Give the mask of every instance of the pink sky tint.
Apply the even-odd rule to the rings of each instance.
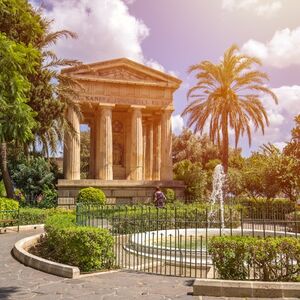
[[[300,21],[299,17],[300,5],[300,0],[140,0],[131,1],[113,0],[43,0],[47,8],[44,12],[48,17],[55,18],[54,29],[67,28],[78,33],[79,37],[77,41],[61,41],[56,48],[58,54],[67,57],[80,59],[84,62],[97,61],[124,56],[129,57],[146,64],[174,72],[183,80],[182,86],[175,94],[175,121],[182,124],[179,115],[187,104],[186,91],[194,81],[192,77],[188,77],[186,71],[189,65],[208,59],[216,63],[227,48],[234,43],[258,55],[259,50],[258,46],[269,54],[264,59],[264,70],[269,74],[270,80],[269,85],[278,94],[280,102],[277,107],[269,103],[268,99],[263,100],[269,112],[272,126],[268,128],[264,137],[254,133],[251,149],[243,139],[240,144],[245,155],[257,149],[261,145],[268,142],[280,144],[289,139],[290,131],[293,126],[293,116],[300,113],[300,62],[300,52],[292,50],[300,48]],[[279,60],[282,56],[288,61],[282,64]],[[249,50],[249,40],[254,47]],[[41,0],[31,0],[39,4]],[[178,133],[181,125],[176,127]],[[274,41],[278,44],[273,48]],[[275,65],[285,65],[279,68]],[[280,34],[280,39],[276,38]]]

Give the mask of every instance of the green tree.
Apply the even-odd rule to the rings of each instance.
[[[228,132],[229,128],[233,129],[235,137],[235,144],[237,147],[240,136],[247,135],[249,143],[251,145],[251,127],[250,122],[253,122],[255,129],[261,128],[263,134],[265,125],[269,125],[268,117],[260,98],[264,94],[268,94],[277,102],[277,98],[275,94],[265,86],[265,82],[268,78],[267,74],[254,69],[254,65],[261,65],[260,61],[256,58],[238,53],[238,47],[234,45],[224,52],[226,53],[220,63],[216,64],[209,61],[203,61],[189,68],[189,73],[196,72],[197,83],[188,91],[187,98],[193,100],[182,113],[183,116],[188,116],[188,127],[194,126],[195,132],[203,132],[206,124],[208,124],[210,140],[222,146],[222,163],[227,174],[228,167],[229,139]]]
[[[27,142],[33,138],[32,131],[35,125],[34,117],[34,113],[31,108],[27,105],[28,99],[28,94],[30,87],[30,83],[27,78],[28,74],[33,73],[39,57],[38,51],[32,47],[19,44],[8,39],[4,34],[0,33],[0,120],[0,143],[1,147],[0,151],[1,163],[1,170],[6,191],[8,197],[13,198],[14,194],[13,188],[7,164],[7,143],[15,141],[22,144]]]
[[[30,3],[26,0],[0,0],[0,31],[6,35],[9,39],[14,41],[17,43],[22,43],[27,46],[31,45],[35,47],[40,43],[44,34],[44,25],[43,20],[38,11],[34,10]]]
[[[34,131],[35,139],[32,145],[34,149],[36,144],[42,145],[42,152],[46,157],[51,152],[56,152],[57,144],[62,141],[64,131],[67,130],[73,132],[73,128],[66,118],[65,112],[67,107],[71,107],[79,114],[79,109],[74,100],[78,96],[75,91],[78,84],[73,80],[60,73],[61,67],[70,66],[75,66],[81,64],[76,60],[64,59],[58,58],[54,51],[49,50],[52,45],[62,38],[76,38],[76,34],[67,30],[63,30],[52,32],[50,30],[51,21],[44,20],[44,33],[41,39],[37,45],[42,54],[42,59],[40,64],[35,73],[29,79],[33,84],[30,93],[30,99],[28,104],[37,112],[35,119],[38,125]]]
[[[45,160],[44,158],[40,157],[33,157],[23,161],[22,163],[18,164],[12,175],[12,177],[17,187],[23,191],[27,199],[36,199],[37,197],[50,189],[50,191],[53,187],[54,181],[54,176],[50,169],[50,163]]]
[[[190,130],[185,127],[179,136],[173,135],[172,149],[173,163],[176,163],[183,160],[187,159],[194,163],[198,162],[204,167],[210,160],[215,159],[220,157],[219,151],[217,146],[212,143],[207,135],[200,136],[195,134]]]
[[[295,117],[295,121],[296,125],[295,126],[292,130],[291,133],[292,137],[291,140],[284,149],[284,153],[287,155],[293,156],[300,160],[300,113],[299,115]]]
[[[242,185],[243,189],[249,196],[254,197],[261,197],[274,198],[280,191],[280,186],[278,180],[277,172],[276,163],[272,156],[256,152],[258,153],[253,153],[250,157],[245,160],[245,164],[242,170]]]
[[[177,180],[183,180],[186,185],[186,195],[191,198],[195,201],[201,201],[205,200],[206,194],[207,179],[206,174],[203,170],[200,163],[193,163],[188,160],[184,160],[175,164],[173,169],[174,171],[174,178]]]
[[[76,82],[60,74],[60,68],[66,66],[73,66],[78,64],[77,60],[62,59],[58,58],[51,48],[61,37],[67,37],[75,38],[76,34],[67,30],[63,30],[51,32],[50,27],[52,21],[42,18],[40,10],[35,10],[27,0],[0,0],[0,24],[1,32],[5,33],[8,38],[16,42],[34,46],[41,52],[39,63],[35,68],[35,73],[28,76],[28,79],[31,84],[28,104],[36,113],[34,117],[36,125],[33,131],[35,138],[28,143],[25,151],[32,147],[34,151],[42,147],[42,154],[49,155],[49,152],[55,152],[58,142],[62,141],[63,134],[64,130],[74,131],[71,125],[65,118],[65,111],[67,106],[73,107],[79,115],[79,110],[73,100],[76,96],[75,89]]]

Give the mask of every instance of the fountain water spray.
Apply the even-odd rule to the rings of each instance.
[[[221,220],[221,226],[222,230],[225,226],[224,225],[224,199],[223,190],[225,182],[226,177],[223,166],[219,164],[215,167],[213,175],[213,188],[212,193],[210,198],[210,202],[211,206],[210,211],[208,215],[208,219],[209,225],[212,220],[216,217],[216,211],[214,208],[215,204],[219,202],[220,206]]]

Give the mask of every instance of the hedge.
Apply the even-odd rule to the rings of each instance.
[[[5,224],[1,222],[1,220],[5,220],[9,219],[11,220],[15,220],[19,217],[16,216],[18,215],[19,203],[16,201],[12,199],[1,197],[0,197],[0,226],[6,225]],[[16,222],[11,221],[11,225]]]
[[[19,203],[16,201],[12,199],[1,197],[0,198],[0,211],[7,210],[18,210],[19,206]]]
[[[257,219],[279,219],[283,220],[285,218],[285,214],[289,213],[295,210],[295,203],[288,199],[284,198],[279,198],[269,199],[261,197],[253,198],[245,197],[237,198],[237,202],[246,208],[248,213],[249,217],[253,217]]]
[[[80,203],[93,203],[103,205],[106,203],[106,197],[103,191],[102,190],[97,188],[90,187],[88,188],[84,188],[80,190],[78,195],[77,198],[77,202]]]
[[[295,211],[286,215],[287,227],[294,232],[300,233],[300,211]]]
[[[46,221],[48,217],[58,214],[67,215],[71,214],[75,214],[75,211],[55,208],[49,209],[29,208],[20,208],[19,215],[19,224],[22,225],[40,224],[44,224]]]
[[[207,205],[191,204],[189,205],[181,205],[175,208],[174,206],[169,205],[164,209],[158,209],[154,207],[136,207],[129,209],[126,211],[123,210],[115,213],[107,217],[111,224],[113,232],[118,233],[132,233],[140,231],[146,231],[179,228],[198,228],[207,226],[207,215],[210,209]],[[232,208],[225,207],[224,218],[226,227],[237,227],[239,224],[240,213],[237,207],[230,207]],[[219,216],[219,208],[217,205],[214,210],[217,216],[215,221],[211,222],[211,227],[220,227]]]
[[[269,237],[264,239],[256,237],[230,237],[223,236],[219,237],[212,237],[209,243],[208,250],[220,279],[239,280],[244,280],[253,278],[257,280],[268,281],[300,281],[300,239],[291,237]]]
[[[46,244],[51,255],[51,258],[58,262],[68,264],[79,267],[81,271],[86,272],[104,269],[111,269],[114,265],[114,259],[113,248],[114,240],[108,230],[99,228],[87,227],[79,227],[75,225],[75,215],[55,215],[48,218],[45,225],[46,237]]]

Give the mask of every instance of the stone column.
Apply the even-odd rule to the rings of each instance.
[[[99,107],[101,112],[96,121],[97,126],[96,133],[97,131],[96,146],[96,178],[103,180],[113,180],[113,161],[112,126],[112,109],[115,105],[108,105],[104,104]]]
[[[94,120],[90,122],[90,149],[89,166],[89,179],[94,179],[95,177],[95,143],[96,141],[95,136],[96,132],[95,124]]]
[[[161,147],[162,152],[161,162],[162,160],[161,169],[161,180],[173,180],[172,151],[172,127],[171,120],[172,110],[165,110],[162,115],[161,120],[162,127],[161,128],[162,135],[161,138]]]
[[[145,165],[146,169],[145,174],[145,179],[148,180],[152,180],[153,174],[153,158],[154,154],[153,145],[153,136],[154,138],[153,131],[153,121],[151,118],[148,122],[147,126],[146,141],[146,146]]]
[[[142,123],[143,142],[143,179],[146,179],[146,162],[147,146],[147,125],[145,119]]]
[[[63,162],[64,178],[71,180],[80,180],[80,122],[78,114],[74,110],[74,109],[69,107],[67,110],[67,118],[71,125],[73,126],[74,132],[65,132],[64,143],[64,158]]]
[[[143,180],[143,141],[142,114],[141,109],[144,107],[138,106],[131,106],[132,110],[131,127],[131,153],[130,174],[131,180]]]
[[[160,118],[154,121],[153,132],[154,133],[153,136],[154,141],[153,144],[153,153],[154,151],[153,158],[153,171],[152,180],[160,180],[161,176],[161,122]]]

